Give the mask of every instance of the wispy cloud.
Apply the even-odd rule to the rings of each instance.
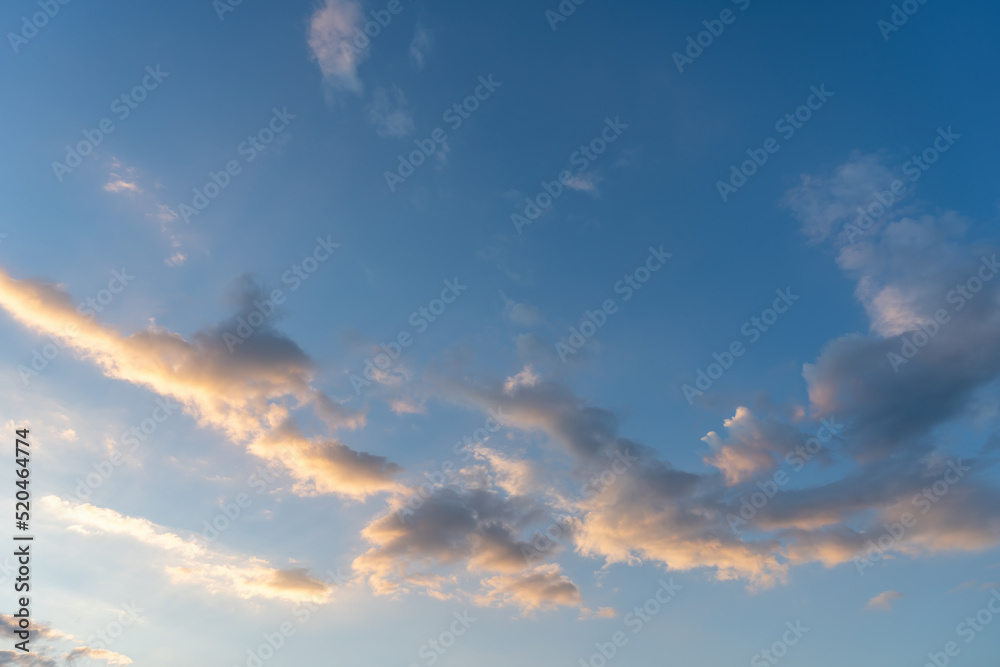
[[[904,597],[904,595],[894,590],[889,590],[879,594],[869,600],[865,607],[866,610],[885,611],[891,611],[893,602]]]
[[[48,516],[66,525],[69,530],[86,535],[117,535],[132,539],[151,549],[157,554],[153,561],[172,581],[197,586],[211,594],[231,594],[243,599],[258,598],[286,600],[295,602],[328,599],[331,591],[329,585],[311,577],[301,569],[281,570],[255,557],[232,555],[205,546],[192,537],[183,537],[145,519],[123,515],[113,510],[84,503],[73,503],[54,496],[42,497],[42,504]]]
[[[573,175],[566,184],[570,189],[585,192],[594,195],[599,194],[599,185],[602,179],[599,175],[593,172],[586,172]]]
[[[405,96],[398,86],[393,85],[388,88],[376,88],[373,92],[373,98],[371,103],[368,107],[368,120],[375,125],[378,136],[383,137],[403,138],[414,131],[414,122],[408,109]]]
[[[432,46],[432,37],[430,33],[422,24],[418,23],[412,40],[410,44],[409,53],[411,61],[417,69],[422,69],[425,63],[425,59]]]

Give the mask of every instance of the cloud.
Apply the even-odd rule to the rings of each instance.
[[[164,261],[169,266],[176,267],[182,265],[186,259],[186,255],[179,250],[182,244],[180,237],[172,229],[172,225],[180,216],[167,205],[160,202],[154,193],[146,191],[139,183],[139,174],[137,169],[126,165],[116,158],[112,157],[110,162],[111,170],[108,182],[102,187],[105,191],[118,194],[127,193],[135,204],[145,209],[145,217],[155,220],[159,225],[161,233],[165,236],[174,250],[172,255]],[[154,189],[162,187],[159,183],[155,183]]]
[[[105,649],[97,649],[84,646],[73,649],[67,656],[67,663],[74,664],[81,658],[96,660],[103,660],[109,665],[126,665],[134,663],[130,658],[121,654]]]
[[[705,475],[676,469],[653,448],[621,436],[619,417],[527,366],[506,380],[472,379],[467,372],[432,378],[433,391],[446,401],[480,410],[498,409],[511,438],[530,435],[546,454],[539,462],[490,447],[471,448],[475,459],[444,484],[419,497],[416,508],[400,517],[408,497],[393,496],[389,510],[364,530],[371,549],[354,561],[376,590],[389,595],[414,589],[442,597],[461,597],[466,589],[482,604],[512,604],[528,611],[568,605],[584,608],[575,583],[563,581],[558,558],[564,547],[607,564],[655,563],[671,571],[703,571],[719,580],[740,580],[753,592],[788,581],[795,567],[816,562],[830,568],[850,562],[908,513],[916,519],[895,537],[884,556],[983,551],[1000,543],[1000,492],[988,479],[992,459],[958,461],[939,429],[968,418],[981,395],[1000,380],[1000,277],[989,285],[984,277],[996,248],[965,239],[973,224],[954,213],[896,217],[850,245],[837,228],[872,184],[891,172],[872,159],[859,159],[828,181],[804,178],[804,187],[784,199],[801,210],[810,237],[831,239],[839,267],[858,284],[855,294],[870,318],[869,334],[850,333],[832,341],[802,371],[810,401],[808,410],[781,409],[779,414],[796,414],[795,423],[740,407],[719,432],[702,438],[712,449],[703,461],[716,469]],[[814,457],[823,465],[800,477],[791,474],[808,464],[797,454],[824,419],[842,426]],[[746,531],[735,526],[746,499],[762,492],[756,481],[780,468],[791,477],[745,520]],[[541,516],[561,528],[558,542],[542,553],[544,562],[527,567],[517,552],[533,548]],[[887,355],[922,329],[926,340],[897,374]],[[983,283],[957,310],[946,295],[976,275]],[[913,501],[941,479],[953,479],[924,512]],[[900,594],[889,590],[869,603],[871,609],[888,607]],[[476,571],[489,573],[470,589],[465,579]],[[941,308],[949,309],[950,321],[933,326]],[[665,435],[657,448],[673,445]],[[531,596],[547,590],[543,601]]]
[[[580,620],[599,619],[605,619],[617,617],[617,613],[615,609],[610,607],[601,607],[596,610],[585,610],[581,615]]]
[[[528,304],[515,302],[514,300],[510,299],[501,291],[500,294],[504,302],[504,307],[503,314],[505,319],[512,323],[526,328],[530,328],[538,325],[542,320],[541,311],[536,307]]]
[[[603,180],[598,174],[591,172],[578,173],[573,175],[566,184],[570,189],[586,192],[596,196],[599,192],[599,183]]]
[[[103,189],[108,192],[117,193],[127,192],[134,193],[142,193],[142,190],[136,183],[123,180],[115,174],[112,174],[112,178],[114,179],[105,184]]]
[[[530,545],[517,536],[539,513],[532,499],[504,495],[500,491],[477,485],[456,484],[435,489],[424,499],[415,488],[391,501],[387,512],[367,525],[361,535],[373,546],[354,560],[353,568],[367,578],[376,594],[389,595],[419,590],[436,597],[448,598],[457,595],[457,575],[462,572],[493,572],[516,573],[529,568],[521,549],[530,549]],[[408,509],[407,503],[412,496],[424,500],[416,509]]]
[[[754,416],[748,408],[739,406],[733,418],[725,420],[724,425],[728,432],[728,441],[713,431],[701,439],[711,446],[713,454],[704,458],[704,462],[719,469],[729,485],[739,484],[755,477],[758,473],[771,470],[790,452],[797,446],[804,444],[806,438],[796,429],[784,423],[771,419],[763,421]]]
[[[409,398],[401,398],[392,401],[390,405],[392,411],[396,414],[402,415],[405,414],[426,414],[426,406],[422,403]]]
[[[302,569],[284,570],[275,568],[265,561],[253,557],[233,556],[205,546],[195,539],[183,537],[145,519],[127,516],[110,509],[98,507],[87,503],[75,503],[52,496],[45,496],[40,500],[48,516],[66,525],[68,529],[86,535],[116,535],[132,539],[150,548],[157,555],[150,561],[158,564],[173,582],[195,586],[213,595],[226,594],[245,599],[258,598],[284,600],[293,602],[323,600],[329,597],[331,589],[327,584],[311,577]]]
[[[558,544],[538,549],[539,531],[549,526],[558,514],[533,495],[541,483],[531,462],[478,445],[473,448],[474,458],[465,467],[450,469],[439,485],[408,488],[389,500],[386,511],[367,525],[361,534],[371,547],[354,560],[353,567],[377,595],[396,595],[418,592],[440,599],[458,600],[482,606],[512,606],[526,613],[566,606],[583,608],[579,588],[563,574],[558,564],[547,562],[563,549]]]
[[[334,494],[362,499],[371,494],[391,491],[398,487],[394,479],[403,468],[382,457],[353,450],[336,440],[311,438],[304,436],[292,421],[288,421],[263,434],[248,447],[249,451],[262,458],[283,464],[298,481],[292,490],[301,495]]]
[[[868,601],[865,607],[866,610],[891,611],[893,601],[903,598],[904,595],[894,590],[890,590],[879,594]]]
[[[518,606],[529,612],[537,610],[551,610],[561,606],[579,607],[581,603],[580,591],[576,584],[563,574],[560,567],[555,564],[547,564],[525,572],[508,575],[501,575],[485,579],[483,583],[487,590],[476,599],[484,607],[493,604]]]
[[[520,387],[532,387],[538,384],[540,380],[540,376],[536,374],[532,366],[527,364],[520,372],[513,376],[508,378],[504,384],[503,393],[509,396],[514,395]]]
[[[844,223],[856,220],[859,214],[856,208],[873,203],[875,193],[889,188],[898,175],[883,163],[881,156],[854,152],[847,162],[837,167],[830,176],[803,175],[799,186],[788,191],[782,199],[782,206],[791,211],[802,224],[802,232],[813,242],[823,241],[833,235],[839,235]]]
[[[380,137],[387,137],[402,138],[413,132],[415,128],[411,114],[407,109],[407,102],[403,93],[395,84],[388,88],[376,88],[373,92],[373,99],[368,108],[368,120],[376,126],[376,131]]]
[[[718,581],[745,579],[752,590],[759,590],[786,581],[787,565],[779,556],[780,544],[773,540],[747,540],[735,535],[725,524],[725,514],[710,482],[693,474],[677,470],[644,451],[638,449],[638,461],[618,479],[602,487],[597,494],[581,503],[583,514],[574,537],[577,551],[583,555],[603,558],[607,564],[617,563],[636,564],[646,561],[657,562],[671,570],[686,571],[709,568]]]
[[[187,258],[187,256],[183,253],[178,252],[170,256],[165,262],[168,266],[175,267],[180,266],[184,264]]]
[[[352,41],[355,35],[355,29],[360,27],[363,17],[361,5],[353,0],[327,0],[312,14],[308,34],[308,44],[312,57],[319,66],[330,92],[334,93],[345,92],[360,94],[364,88],[357,74],[357,68],[367,55],[367,50],[360,51],[354,47]]]
[[[847,335],[830,342],[817,360],[802,369],[815,413],[836,414],[855,423],[851,448],[858,457],[883,456],[902,449],[926,450],[932,446],[932,429],[964,413],[977,393],[1000,377],[1000,348],[994,343],[1000,336],[1000,277],[992,282],[979,280],[980,271],[989,265],[998,249],[980,243],[960,243],[966,227],[954,214],[898,220],[856,248],[843,249],[840,262],[858,281],[857,295],[869,314],[874,336]],[[977,281],[982,290],[969,300],[955,290],[971,280]],[[919,348],[911,342],[915,338],[924,343]]]
[[[718,467],[724,475],[701,475],[676,469],[651,449],[620,436],[616,416],[573,395],[570,389],[532,374],[532,382],[456,383],[443,380],[441,392],[453,402],[501,410],[507,429],[542,433],[572,460],[571,480],[608,480],[584,486],[584,492],[554,492],[539,481],[517,487],[521,496],[558,497],[559,507],[573,517],[570,523],[573,548],[582,556],[605,559],[606,564],[654,562],[676,571],[707,569],[719,580],[743,580],[755,591],[787,581],[791,567],[817,561],[829,567],[850,562],[863,546],[907,511],[913,512],[912,498],[947,473],[950,461],[944,455],[929,457],[930,449],[915,448],[902,457],[875,459],[854,457],[827,471],[825,464],[838,452],[871,443],[870,437],[885,440],[882,424],[860,425],[851,406],[838,404],[836,411],[809,417],[798,426],[817,433],[822,417],[834,418],[844,432],[816,454],[826,474],[797,480],[767,500],[750,518],[754,531],[739,532],[732,519],[741,515],[741,500],[760,492],[756,476],[782,466],[789,475],[798,467],[787,462],[784,456],[808,438],[797,429],[770,416],[759,418],[743,407],[726,423],[727,437],[711,433],[704,438],[714,449],[705,461]],[[971,471],[893,544],[891,551],[916,557],[923,553],[982,550],[996,544],[1000,519],[996,490],[982,480],[982,470]],[[624,453],[632,462],[623,470],[613,470],[612,452]],[[550,465],[532,478],[548,481],[558,476]],[[870,360],[853,371],[859,373],[873,364]],[[852,419],[841,425],[842,414],[851,414]]]
[[[579,555],[604,559],[607,564],[653,561],[675,570],[712,569],[719,580],[746,579],[755,590],[786,580],[787,567],[777,555],[781,545],[776,541],[750,542],[742,540],[728,528],[718,486],[711,478],[681,471],[660,460],[655,451],[618,435],[618,421],[612,412],[587,404],[563,386],[535,377],[531,383],[509,383],[504,387],[445,385],[444,391],[457,402],[470,401],[484,409],[496,406],[504,415],[505,427],[530,432],[542,431],[573,460],[572,478],[580,486],[559,492],[536,487],[536,499],[546,495],[560,498],[558,508],[574,516],[564,524]],[[554,477],[550,469],[535,477],[542,480]]]
[[[156,207],[156,212],[148,215],[162,222],[173,222],[178,218],[178,214],[165,204],[158,203],[154,206]]]
[[[125,192],[133,194],[139,194],[143,193],[142,188],[137,184],[136,177],[136,170],[123,164],[116,158],[112,158],[111,163],[112,171],[109,176],[109,181],[102,187],[105,191],[113,193],[121,193]]]
[[[57,630],[47,624],[31,618],[30,637],[32,652],[26,653],[11,651],[0,651],[0,665],[8,665],[32,667],[74,667],[79,659],[99,660],[108,665],[133,665],[132,659],[125,655],[101,648],[88,647],[72,636]],[[22,640],[13,633],[19,630],[17,619],[9,615],[1,615],[0,620],[0,635],[8,639],[12,643]],[[57,647],[68,645],[75,646],[64,654]],[[40,643],[39,639],[47,640]]]
[[[418,23],[412,40],[409,49],[409,56],[411,61],[417,69],[422,69],[425,63],[426,54],[431,50],[433,40],[431,34],[423,25]]]
[[[265,458],[288,456],[288,468],[299,482],[295,487],[304,493],[328,493],[357,498],[391,489],[390,479],[400,468],[380,457],[354,451],[338,441],[321,436],[304,436],[291,423],[293,409],[309,407],[332,428],[355,428],[364,422],[361,416],[337,404],[311,384],[315,371],[312,362],[297,345],[266,322],[230,353],[224,336],[237,330],[237,316],[194,334],[190,340],[155,325],[127,337],[77,312],[68,294],[52,285],[36,281],[14,279],[0,269],[0,307],[34,332],[59,335],[71,351],[98,366],[107,377],[129,382],[175,400],[203,426],[220,430],[235,442],[245,444],[250,452]],[[248,313],[254,300],[263,298],[259,286],[245,279],[240,283],[239,312]]]

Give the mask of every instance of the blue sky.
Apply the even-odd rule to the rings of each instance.
[[[3,423],[32,429],[35,654],[0,646],[0,664],[299,665],[325,658],[365,665],[644,665],[664,659],[691,664],[927,664],[932,658],[977,667],[996,655],[1000,604],[998,422],[997,169],[995,6],[988,3],[704,3],[424,3],[419,0],[135,4],[16,0],[2,11],[7,160],[1,161],[0,281]]]

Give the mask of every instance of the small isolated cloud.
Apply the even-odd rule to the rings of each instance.
[[[586,172],[573,175],[566,184],[570,189],[586,192],[595,195],[599,194],[599,190],[598,186],[603,179],[598,174],[591,172]]]
[[[367,52],[356,49],[352,43],[355,28],[360,26],[363,16],[360,4],[352,0],[327,0],[314,13],[311,18],[308,36],[308,43],[313,60],[317,62],[324,77],[324,81],[332,92],[349,92],[361,94],[363,86],[357,74],[357,69]]]
[[[540,323],[542,318],[538,308],[528,304],[516,302],[508,297],[501,290],[500,294],[504,301],[504,309],[503,313],[505,318],[512,323],[525,327],[533,327]]]
[[[482,580],[485,590],[475,601],[485,606],[499,605],[520,607],[527,613],[539,610],[552,610],[562,606],[575,607],[581,604],[580,590],[576,584],[562,573],[561,568],[556,564],[546,564],[528,571],[511,574],[503,574]]]
[[[403,398],[392,401],[390,405],[393,412],[400,415],[407,414],[422,414],[426,413],[426,406],[421,402],[408,398]]]
[[[145,217],[158,223],[161,231],[175,250],[165,261],[168,266],[175,267],[182,265],[186,258],[185,254],[177,250],[181,245],[181,240],[172,229],[172,225],[180,216],[166,204],[158,200],[154,191],[163,187],[157,182],[153,183],[151,190],[147,190],[140,185],[140,174],[136,168],[123,164],[119,159],[111,157],[109,179],[103,188],[106,192],[117,194],[127,194],[137,207],[145,210]]]
[[[601,607],[596,610],[583,609],[579,618],[580,620],[603,619],[613,618],[617,616],[617,613],[615,609],[610,607]]]
[[[417,69],[422,69],[424,65],[426,56],[432,46],[432,38],[430,33],[426,30],[422,24],[418,24],[413,38],[410,45],[409,54],[411,61]]]
[[[175,253],[165,260],[165,263],[169,266],[173,267],[177,267],[183,265],[187,258],[186,254],[179,252]]]
[[[508,377],[504,385],[504,394],[511,396],[515,394],[518,388],[523,387],[533,387],[538,384],[540,377],[535,372],[532,366],[528,365],[521,371],[513,377]]]
[[[146,214],[164,223],[173,221],[178,218],[178,214],[165,204],[157,203],[155,213]]]
[[[385,138],[389,137],[402,138],[413,132],[415,128],[411,114],[407,109],[407,101],[402,91],[395,84],[388,88],[376,88],[373,93],[373,99],[368,108],[368,120],[375,125],[379,136]]]
[[[111,157],[111,169],[108,182],[102,187],[105,191],[113,193],[123,193],[140,194],[144,191],[138,184],[136,176],[136,169],[125,165],[116,158]]]
[[[631,147],[622,150],[619,156],[612,165],[615,168],[621,168],[633,166],[639,163],[641,156],[641,147]]]
[[[893,601],[903,598],[905,595],[893,590],[883,592],[869,600],[865,607],[866,610],[891,611]]]
[[[123,179],[118,174],[111,174],[112,179],[102,187],[106,192],[118,193],[127,192],[137,194],[144,192],[135,182],[130,182]]]

